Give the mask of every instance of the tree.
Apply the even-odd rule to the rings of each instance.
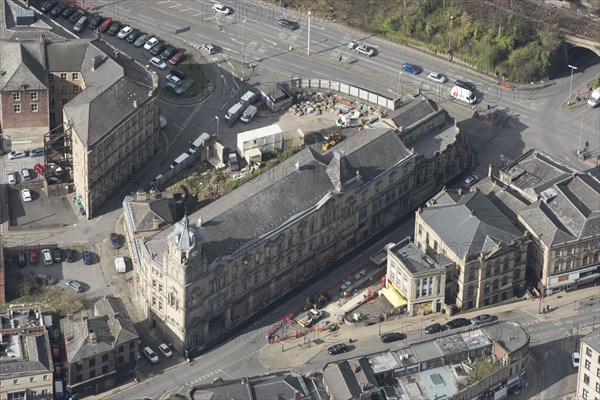
[[[537,80],[546,75],[549,67],[549,54],[538,41],[529,43],[529,44],[514,51],[509,55],[508,62],[508,69],[504,72],[509,79],[520,82],[529,82]]]

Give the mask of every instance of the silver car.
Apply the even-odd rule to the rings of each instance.
[[[471,319],[471,323],[474,325],[479,325],[489,323],[493,321],[493,316],[488,314],[481,314]]]
[[[75,280],[69,279],[68,279],[65,281],[65,285],[70,288],[76,291],[77,292],[81,292],[82,288],[82,287],[81,283]]]

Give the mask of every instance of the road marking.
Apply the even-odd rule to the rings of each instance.
[[[172,25],[172,24],[167,23],[163,23],[162,25],[175,29],[179,29],[180,27]]]
[[[175,5],[168,7],[170,8],[176,8],[181,6],[181,4],[177,4]]]
[[[142,14],[138,14],[137,17],[143,18],[149,21],[155,22],[156,20],[147,16],[146,16]]]
[[[277,42],[267,39],[263,38],[263,40],[267,42],[273,46],[276,46],[277,44]]]

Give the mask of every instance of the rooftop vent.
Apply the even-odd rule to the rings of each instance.
[[[547,204],[557,196],[557,192],[552,188],[548,188],[540,193],[540,198],[543,202]]]

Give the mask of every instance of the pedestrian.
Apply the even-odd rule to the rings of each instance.
[[[338,59],[339,63],[341,64],[343,59],[343,55],[342,57],[341,53]]]

